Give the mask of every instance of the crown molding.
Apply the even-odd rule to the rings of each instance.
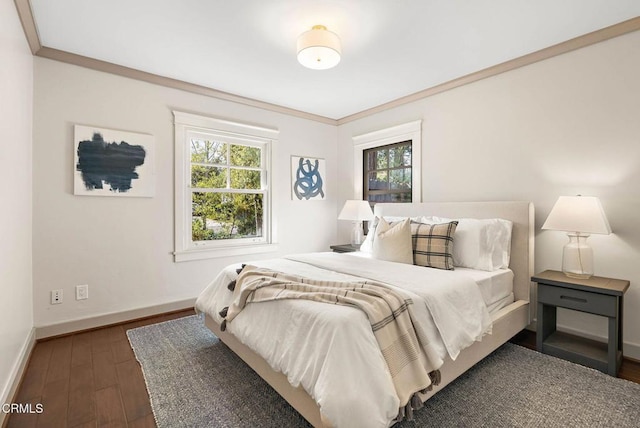
[[[14,0],[20,21],[32,54],[34,55],[42,48],[36,26],[29,0]]]
[[[43,46],[40,41],[29,0],[14,0],[27,41],[33,54],[37,56],[67,63],[159,85],[267,110],[331,125],[337,126],[432,96],[471,83],[494,76],[566,53],[629,33],[640,30],[640,17],[636,17],[511,60],[417,92],[336,120],[326,117],[246,97],[241,96],[194,84],[83,56]]]
[[[249,98],[225,92],[199,85],[142,71],[124,66],[75,54],[43,46],[36,54],[36,56],[79,66],[95,70],[125,77],[175,89],[224,100],[283,114],[337,126],[337,120],[270,103]]]
[[[640,30],[640,17],[636,17],[566,41],[540,50],[461,77],[426,89],[342,118],[337,120],[338,126],[347,123],[384,111],[429,97],[468,84],[541,61],[629,33]]]

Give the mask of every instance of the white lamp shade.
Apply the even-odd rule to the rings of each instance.
[[[347,200],[340,213],[338,219],[341,220],[364,221],[372,220],[374,216],[368,201],[362,200]]]
[[[338,36],[321,25],[316,25],[310,30],[300,35],[297,41],[297,57],[299,62],[305,67],[318,70],[322,70],[331,68],[335,66],[340,62],[341,56],[341,44]]]
[[[541,229],[557,230],[569,232],[577,232],[585,234],[611,234],[611,229],[599,199],[597,197],[581,196],[560,196],[543,225]]]

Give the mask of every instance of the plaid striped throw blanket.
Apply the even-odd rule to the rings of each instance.
[[[403,296],[400,292],[383,283],[369,280],[350,282],[317,280],[248,265],[245,265],[235,283],[230,284],[234,294],[233,303],[219,314],[224,318],[222,329],[238,315],[247,304],[284,299],[303,299],[326,303],[350,306],[362,310],[367,316],[374,334],[390,372],[401,405],[399,414],[399,418],[411,419],[413,410],[422,407],[422,403],[417,394],[428,390],[439,383],[439,371],[431,369],[413,325],[412,312],[412,300]]]

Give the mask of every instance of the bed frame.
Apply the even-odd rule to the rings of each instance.
[[[448,356],[440,370],[442,378],[441,383],[422,397],[424,402],[522,330],[531,322],[531,302],[532,288],[530,279],[533,274],[534,238],[534,213],[533,204],[528,202],[445,202],[447,203],[376,204],[375,215],[406,216],[431,215],[452,218],[501,218],[513,221],[510,267],[514,274],[514,291],[515,301],[492,315],[493,325],[492,334],[485,336],[482,340],[463,350],[454,362]],[[265,360],[242,343],[230,333],[221,331],[217,322],[207,315],[204,320],[208,328],[262,377],[266,381],[306,419],[315,427],[330,427],[331,425],[322,415],[318,406],[308,393],[301,387],[294,388],[283,374],[272,369]]]

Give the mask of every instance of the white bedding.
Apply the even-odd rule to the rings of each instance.
[[[508,269],[500,269],[493,271],[480,270],[461,267],[455,267],[455,271],[468,275],[475,281],[479,288],[485,303],[491,314],[506,306],[514,301],[513,286],[514,275],[512,270]],[[349,254],[349,255],[367,258],[372,258],[371,253],[358,251]]]
[[[455,270],[470,276],[478,285],[484,301],[488,308],[491,314],[514,301],[513,288],[514,273],[509,269],[501,269],[490,272],[486,271],[457,267],[456,266]]]
[[[319,405],[322,413],[335,427],[388,427],[398,413],[399,402],[383,358],[365,314],[354,308],[302,300],[285,300],[248,305],[233,321],[227,324],[227,330],[265,359],[273,369],[284,373],[293,387],[301,385]],[[316,253],[251,263],[258,266],[320,279],[351,280],[356,276],[374,279],[401,287],[414,301],[419,320],[419,334],[430,340],[425,350],[434,367],[440,367],[447,354],[454,360],[461,350],[491,331],[491,319],[478,285],[467,275],[461,272],[440,270],[363,258],[348,254]],[[196,302],[197,309],[208,314],[220,324],[221,320],[218,312],[232,301],[232,294],[226,287],[236,276],[235,265],[227,268],[201,293]]]

